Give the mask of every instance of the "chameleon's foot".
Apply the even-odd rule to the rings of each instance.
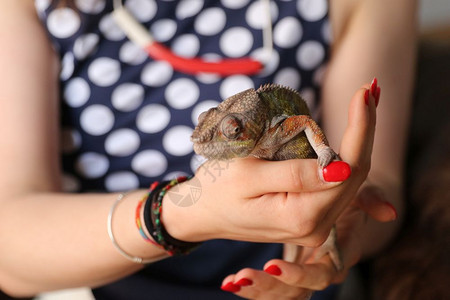
[[[322,149],[318,151],[318,160],[317,160],[319,167],[323,168],[327,166],[330,162],[336,158],[338,158],[338,155],[331,149],[332,148],[327,146]]]
[[[329,255],[337,271],[341,271],[344,267],[340,251],[338,248],[337,243],[337,235],[335,227],[333,227],[325,243],[320,246],[315,256],[317,260],[318,259],[326,255]]]
[[[297,261],[301,254],[304,247],[293,244],[284,244],[283,253],[283,260],[287,261],[288,262],[293,262]]]

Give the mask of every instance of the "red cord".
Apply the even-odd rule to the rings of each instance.
[[[150,57],[156,60],[164,60],[171,64],[175,70],[190,74],[207,73],[214,73],[223,76],[234,75],[236,74],[251,75],[259,73],[264,68],[261,62],[249,58],[229,59],[224,59],[217,62],[208,62],[198,58],[184,58],[176,55],[169,49],[163,45],[156,42],[154,42],[144,47]]]

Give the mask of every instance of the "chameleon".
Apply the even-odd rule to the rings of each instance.
[[[291,88],[276,84],[266,84],[257,89],[248,89],[227,98],[217,106],[201,113],[198,118],[198,123],[191,136],[195,153],[208,159],[217,160],[226,160],[251,156],[267,160],[279,160],[317,158],[317,162],[320,168],[327,166],[332,160],[338,159],[338,156],[329,145],[327,139],[317,123],[311,117],[307,104],[297,91]],[[319,249],[317,257],[329,254],[332,261],[337,270],[341,270],[343,266],[341,257],[336,242],[336,231],[334,226],[327,240]],[[285,244],[284,259],[288,261],[294,261],[302,249],[293,244]]]

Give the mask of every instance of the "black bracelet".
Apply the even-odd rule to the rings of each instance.
[[[179,183],[186,181],[190,178],[184,176],[173,180],[162,182],[156,185],[153,190],[151,190],[144,206],[144,222],[147,229],[154,241],[158,244],[171,255],[182,255],[190,253],[194,249],[202,244],[199,242],[187,242],[179,240],[171,236],[167,231],[161,221],[162,207],[162,201],[167,191],[172,187]]]

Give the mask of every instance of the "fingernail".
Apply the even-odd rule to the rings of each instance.
[[[378,84],[376,76],[372,81],[370,88],[370,90],[371,94],[375,96],[377,88],[377,84]]]
[[[249,279],[245,278],[243,278],[233,284],[243,287],[244,286],[248,286],[253,284],[253,281]]]
[[[369,95],[370,97],[369,91],[367,88],[364,93],[364,98],[366,106],[367,105],[369,105]]]
[[[379,101],[381,92],[381,88],[379,87],[377,87],[375,98],[375,104],[377,108]]]
[[[271,275],[273,275],[278,276],[282,274],[282,272],[280,268],[278,266],[274,265],[270,265],[270,266],[263,270],[267,273]]]
[[[398,218],[398,214],[396,208],[389,202],[385,201],[385,204],[391,208],[392,217],[391,218],[392,221],[396,220]]]
[[[227,284],[221,286],[221,289],[224,291],[230,292],[234,293],[240,291],[240,286],[237,285],[232,282],[228,282]]]
[[[323,177],[326,182],[337,182],[344,181],[349,178],[351,174],[351,170],[350,166],[346,162],[340,161],[333,161],[323,169]]]

